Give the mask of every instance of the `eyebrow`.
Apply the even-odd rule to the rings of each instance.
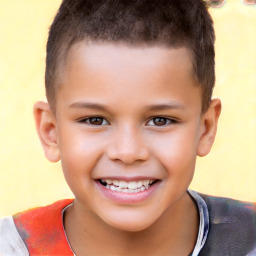
[[[104,105],[96,103],[86,102],[76,102],[72,104],[68,107],[73,108],[84,108],[93,109],[105,111],[107,109]]]
[[[185,106],[183,104],[176,102],[171,102],[167,103],[163,103],[150,105],[146,106],[146,109],[150,111],[157,111],[173,109],[185,109]]]
[[[146,109],[149,111],[157,111],[173,109],[185,109],[185,107],[183,104],[176,102],[171,102],[167,103],[164,103],[148,105],[147,104]],[[81,108],[94,109],[103,111],[107,111],[107,107],[101,104],[90,102],[76,102],[74,103],[73,103],[68,107],[73,108]]]

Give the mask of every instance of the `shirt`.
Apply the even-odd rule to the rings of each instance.
[[[222,198],[212,197],[196,193],[195,191],[189,190],[187,191],[197,206],[200,220],[199,224],[197,241],[193,251],[189,256],[248,256],[256,256],[256,206],[251,203],[245,203],[234,200]],[[71,256],[75,255],[68,242],[63,223],[63,218],[65,210],[73,203],[73,199],[67,199],[58,201],[51,205],[30,210],[11,216],[0,219],[0,256],[54,255]],[[230,235],[235,229],[237,236]],[[236,237],[240,237],[245,241],[238,241]],[[249,233],[246,237],[247,231]]]

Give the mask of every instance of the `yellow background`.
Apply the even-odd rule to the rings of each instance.
[[[39,99],[44,99],[44,78],[45,46],[49,27],[61,0],[0,0],[0,217],[35,206],[48,204],[58,199],[72,197],[62,175],[60,164],[51,164],[45,158],[35,131],[32,110],[33,103]],[[226,196],[245,200],[256,201],[256,6],[247,6],[238,0],[227,0],[225,5],[218,9],[211,9],[215,25],[217,39],[216,44],[216,71],[217,79],[214,95],[222,98],[223,108],[217,138],[211,153],[207,157],[198,159],[195,177],[191,188],[209,194]]]

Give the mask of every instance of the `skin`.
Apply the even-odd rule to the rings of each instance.
[[[65,70],[61,73],[62,83],[57,94],[55,115],[47,103],[37,102],[34,108],[37,130],[47,157],[52,162],[61,161],[66,180],[75,196],[74,204],[67,210],[65,217],[65,227],[68,239],[76,255],[82,255],[86,252],[91,255],[188,255],[195,246],[198,230],[198,215],[196,206],[186,192],[194,173],[196,157],[208,154],[214,141],[221,107],[220,99],[213,99],[207,112],[202,113],[201,89],[193,75],[192,63],[189,50],[185,48],[149,47],[79,42],[71,47],[66,60]],[[147,199],[137,203],[119,204],[104,196],[96,184],[96,180],[107,177],[128,178],[152,177],[159,180],[157,188]],[[92,117],[100,117],[95,123]],[[162,117],[159,122],[155,117]]]

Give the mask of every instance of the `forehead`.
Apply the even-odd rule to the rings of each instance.
[[[79,95],[83,97],[91,95],[96,98],[100,98],[107,95],[112,98],[114,94],[119,97],[123,95],[137,97],[150,100],[152,95],[163,95],[167,92],[173,95],[184,94],[184,89],[187,91],[194,90],[198,91],[199,86],[194,78],[192,59],[189,49],[184,47],[176,48],[157,46],[129,46],[121,44],[99,43],[87,43],[83,41],[73,45],[68,52],[65,64],[64,72],[62,72],[62,85],[59,90],[57,97],[57,102],[62,100],[65,96]]]
[[[179,69],[185,70],[193,74],[192,56],[190,49],[183,47],[175,48],[171,47],[143,45],[137,45],[135,46],[118,43],[97,43],[82,41],[73,45],[72,45],[68,52],[65,65],[67,69],[68,69],[75,64],[80,65],[87,65],[88,68],[107,69],[117,68],[130,69],[135,66],[147,70],[147,68],[156,68],[158,69],[162,67],[164,63],[169,64],[175,63],[175,66]]]

